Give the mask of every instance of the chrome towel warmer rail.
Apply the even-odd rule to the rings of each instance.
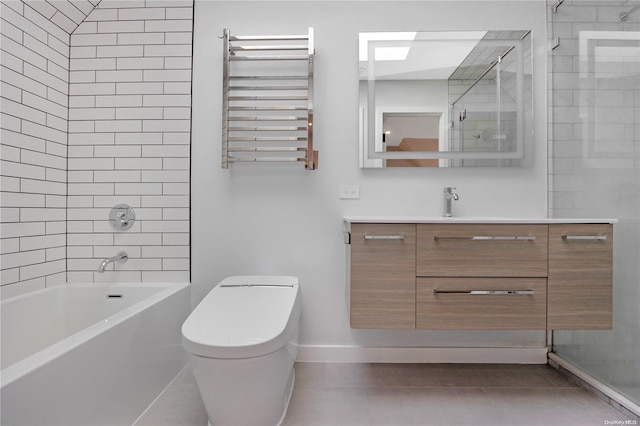
[[[304,162],[307,170],[315,170],[318,165],[318,151],[313,149],[313,97],[314,49],[313,28],[309,28],[308,35],[250,36],[231,36],[229,28],[224,30],[222,155],[222,168],[229,168],[229,163],[240,162]]]

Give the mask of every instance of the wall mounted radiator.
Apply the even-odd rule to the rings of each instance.
[[[222,168],[228,168],[231,162],[304,162],[306,170],[315,170],[318,165],[318,151],[313,149],[313,83],[314,51],[313,28],[309,28],[308,35],[254,36],[231,36],[228,29],[224,29],[222,155]]]

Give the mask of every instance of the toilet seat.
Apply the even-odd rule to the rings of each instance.
[[[233,276],[222,281],[205,297],[189,316],[182,327],[183,345],[186,350],[195,355],[212,358],[250,358],[269,354],[286,345],[296,321],[289,321],[294,316],[300,315],[300,304],[298,294],[299,285],[297,277],[283,276]]]

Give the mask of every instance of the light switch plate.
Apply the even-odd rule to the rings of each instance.
[[[358,185],[340,185],[340,191],[339,198],[342,199],[358,199],[360,198],[360,194],[359,187]]]

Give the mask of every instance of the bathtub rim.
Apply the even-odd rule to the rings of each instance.
[[[72,287],[81,288],[111,288],[115,289],[129,287],[163,288],[163,289],[146,298],[91,325],[23,359],[0,370],[0,391],[4,388],[54,359],[63,355],[78,346],[88,341],[95,336],[119,324],[143,311],[153,305],[190,286],[190,283],[69,283],[47,288],[5,299],[1,302],[29,297],[33,293],[40,293],[56,289]]]

